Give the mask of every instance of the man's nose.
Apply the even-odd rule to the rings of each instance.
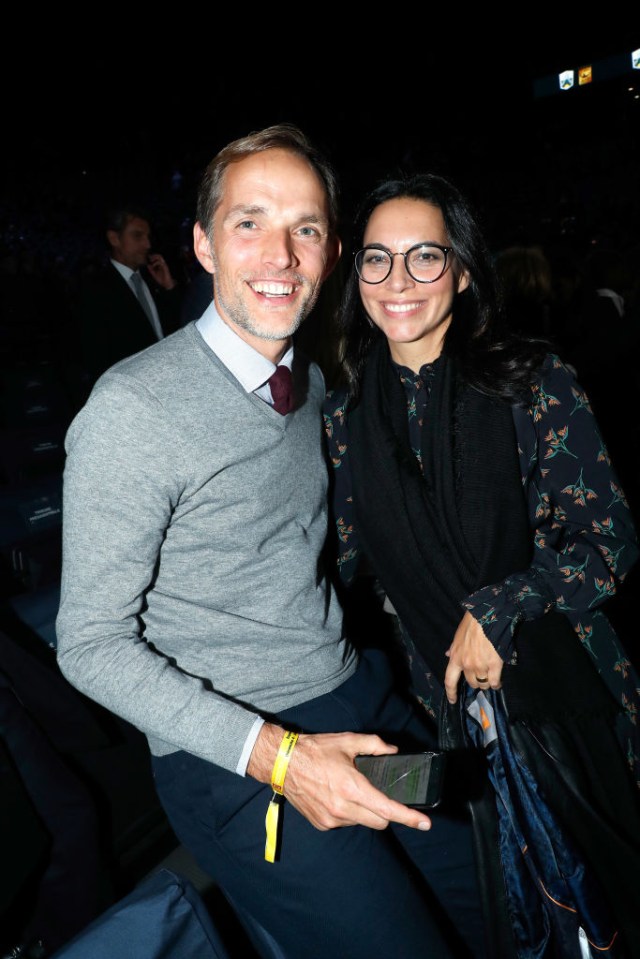
[[[286,268],[292,265],[296,260],[294,249],[294,242],[288,230],[283,230],[279,231],[273,231],[266,237],[263,253],[263,258],[265,262],[276,266],[280,269]]]

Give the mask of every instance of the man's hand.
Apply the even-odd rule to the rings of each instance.
[[[431,821],[425,814],[388,798],[373,786],[355,767],[354,760],[357,755],[375,755],[396,754],[397,747],[386,743],[377,735],[360,734],[348,733],[301,734],[291,756],[284,783],[284,794],[288,801],[320,831],[343,826],[362,825],[376,829],[385,829],[390,822],[398,822],[413,828],[430,829]],[[285,730],[280,727],[265,723],[256,741],[246,772],[261,782],[270,783],[272,768]]]
[[[453,704],[457,701],[457,691],[460,678],[463,673],[467,682],[474,688],[486,689],[490,687],[495,689],[500,688],[503,661],[485,634],[481,626],[468,610],[464,615],[454,637],[453,643],[446,654],[449,658],[444,681],[448,701]]]
[[[148,257],[147,264],[147,268],[154,279],[161,287],[168,290],[172,289],[176,286],[176,282],[173,277],[167,264],[161,254],[157,253],[153,253]]]

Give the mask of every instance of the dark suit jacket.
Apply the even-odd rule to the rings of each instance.
[[[110,262],[106,267],[80,283],[76,304],[76,314],[79,338],[80,362],[91,385],[107,369],[120,360],[144,349],[157,341],[156,335],[133,290]],[[178,329],[180,324],[181,292],[178,287],[168,291],[155,284],[149,274],[145,274],[145,280],[156,303],[163,332],[166,336]]]

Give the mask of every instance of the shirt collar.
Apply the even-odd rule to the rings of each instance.
[[[135,271],[118,261],[111,259],[111,263],[115,268],[128,283]]]
[[[253,348],[222,320],[213,300],[195,324],[197,329],[209,347],[242,385],[246,392],[253,392],[266,382],[276,369],[276,365]],[[291,345],[278,364],[292,368],[294,349]]]
[[[397,363],[392,359],[391,361],[397,372],[403,379],[405,383],[415,384],[419,382],[422,383],[434,377],[439,358],[431,362],[423,364],[418,373],[416,373],[408,367],[402,365]]]

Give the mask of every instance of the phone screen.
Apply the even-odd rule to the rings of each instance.
[[[438,804],[441,798],[445,759],[446,753],[426,752],[415,754],[401,754],[378,756],[358,756],[355,761],[356,767],[369,779],[371,783],[391,798],[408,806],[425,807],[432,807]]]

